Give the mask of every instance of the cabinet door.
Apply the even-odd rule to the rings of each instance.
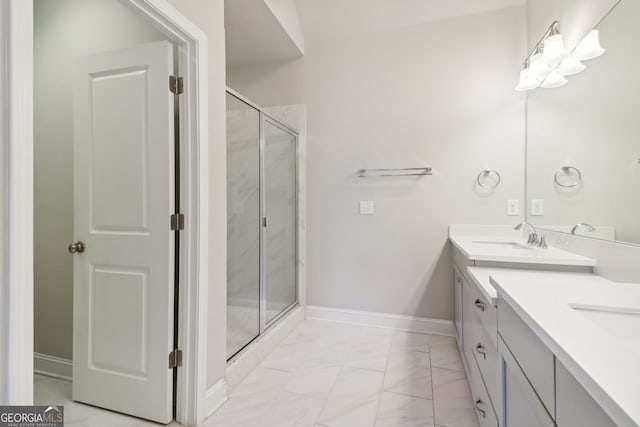
[[[456,330],[459,348],[461,353],[464,351],[463,344],[463,305],[463,280],[462,276],[456,268],[454,268],[454,323]]]
[[[604,412],[600,407],[586,391],[567,370],[563,365],[556,360],[556,396],[557,422],[560,427],[615,427],[616,425]]]
[[[499,336],[498,341],[498,348],[502,378],[503,387],[502,394],[502,408],[501,421],[500,425],[503,427],[553,427],[555,424],[534,390],[505,344],[503,340]]]
[[[498,298],[498,333],[510,352],[514,356],[525,375],[549,413],[555,415],[555,389],[554,366],[554,355],[504,299]]]

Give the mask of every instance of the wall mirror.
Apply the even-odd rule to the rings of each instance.
[[[607,50],[602,56],[585,62],[586,70],[569,78],[568,84],[559,88],[534,90],[527,99],[527,220],[538,227],[596,238],[611,240],[640,245],[640,42],[640,2],[636,0],[623,0],[598,24],[601,46]]]

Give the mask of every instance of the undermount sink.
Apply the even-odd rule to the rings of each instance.
[[[487,245],[494,246],[503,247],[511,249],[528,250],[532,250],[533,248],[522,243],[513,241],[472,241],[472,243],[480,245]]]
[[[615,337],[623,342],[624,346],[635,354],[640,356],[640,340],[637,333],[640,328],[640,307],[606,305],[577,303],[569,303],[570,307],[578,312],[583,317],[595,327],[606,332],[610,336]]]
[[[569,303],[570,307],[576,310],[580,310],[597,312],[618,314],[635,315],[640,316],[640,307],[624,306],[618,306],[597,304],[579,303]]]

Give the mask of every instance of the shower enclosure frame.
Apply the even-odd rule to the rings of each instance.
[[[259,113],[259,207],[260,211],[259,220],[259,325],[258,334],[232,355],[228,358],[228,362],[238,357],[253,342],[299,305],[300,290],[299,265],[299,213],[300,163],[299,130],[295,128],[267,112],[263,108],[231,88],[227,85],[226,93],[245,103]],[[266,136],[265,127],[267,123],[295,138],[295,168],[294,172],[295,178],[294,186],[295,224],[294,230],[295,252],[294,266],[295,282],[295,298],[293,302],[282,310],[274,317],[267,322],[266,316],[267,300],[267,263],[266,256],[267,252],[265,235],[267,227],[267,220],[266,179],[267,181],[265,164],[266,152]]]

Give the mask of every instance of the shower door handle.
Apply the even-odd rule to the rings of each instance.
[[[268,217],[264,216],[266,217],[263,217],[262,222],[263,227],[266,228],[268,227]]]

